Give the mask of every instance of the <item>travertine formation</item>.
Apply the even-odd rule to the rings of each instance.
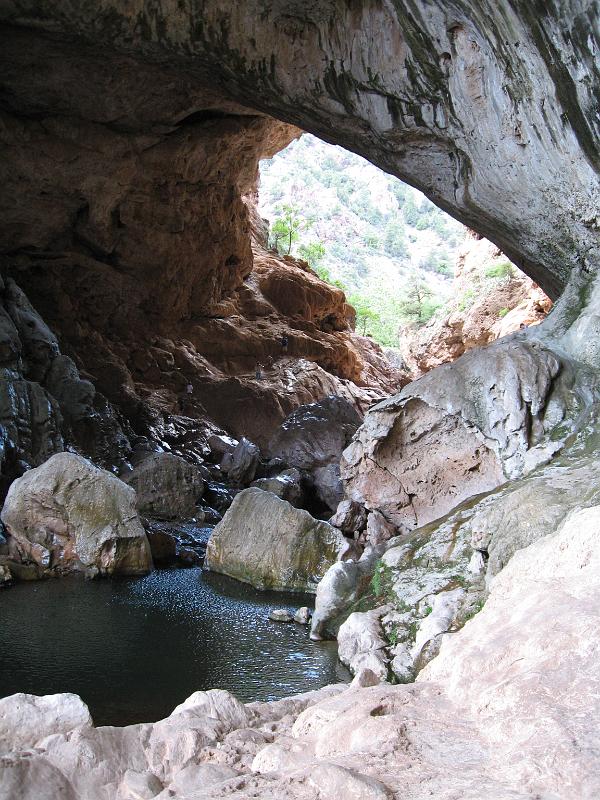
[[[519,800],[538,796],[590,800],[600,793],[600,764],[598,760],[598,664],[600,641],[597,607],[600,600],[599,507],[572,511],[558,529],[516,554],[494,581],[486,607],[458,633],[445,637],[439,656],[409,686],[368,685],[373,679],[365,672],[360,685],[341,685],[277,702],[243,705],[224,691],[196,692],[163,721],[120,728],[92,728],[85,707],[69,694],[40,699],[17,695],[0,701],[0,795],[25,800],[132,798],[172,798],[176,800],[245,799],[258,796],[267,800],[336,800],[341,797],[381,800],[440,798]]]

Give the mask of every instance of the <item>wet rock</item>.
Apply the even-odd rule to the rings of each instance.
[[[270,493],[254,488],[249,488],[239,493],[222,520],[215,528],[208,544],[205,564],[211,570],[223,573],[261,589],[270,589],[314,592],[317,584],[329,565],[335,561],[346,547],[346,541],[341,533],[326,523],[315,520],[308,512],[297,509]]]
[[[301,470],[309,476],[318,499],[332,510],[336,509],[343,495],[339,474],[339,461],[342,452],[350,441],[361,422],[361,418],[354,406],[345,399],[337,396],[330,396],[319,402],[302,406],[292,413],[281,425],[270,442],[269,449],[272,456],[280,458],[290,466]]]
[[[12,484],[2,511],[2,520],[9,533],[11,551],[23,562],[31,561],[45,571],[55,573],[82,571],[93,574],[144,574],[152,568],[149,544],[136,510],[134,490],[113,475],[94,466],[84,458],[70,453],[60,453],[52,457],[41,466],[28,472]]]
[[[270,612],[269,616],[269,620],[277,622],[281,622],[288,623],[294,621],[294,617],[288,610],[284,609],[275,609]]]
[[[171,522],[148,519],[144,525],[150,546],[153,560],[155,564],[164,566],[178,564],[186,566],[200,566],[203,562],[209,537],[213,529],[206,527],[202,527],[202,521],[191,522]]]
[[[217,463],[221,462],[224,456],[228,454],[232,455],[238,443],[238,440],[223,434],[213,434],[208,439],[208,444],[211,454],[211,459]]]
[[[205,484],[205,488],[203,497],[204,501],[210,504],[219,514],[223,515],[232,504],[236,492],[222,482],[210,481]]]
[[[293,617],[294,621],[299,624],[306,625],[310,624],[311,614],[311,610],[307,607],[300,607],[295,613]]]
[[[302,476],[298,470],[292,468],[285,471],[272,478],[261,478],[252,482],[251,486],[271,493],[295,506],[301,506],[304,494],[302,486]]]
[[[212,507],[205,504],[202,504],[197,512],[197,516],[201,515],[205,524],[212,526],[216,525],[222,518],[222,514]]]
[[[244,485],[251,483],[255,476],[260,460],[260,451],[258,447],[247,439],[243,437],[231,453],[227,453],[224,457],[221,463],[221,468],[228,476],[229,480],[235,484]]]
[[[329,520],[330,524],[340,529],[344,534],[349,535],[362,531],[367,526],[367,513],[363,505],[357,502],[350,500],[342,500],[339,504],[335,513]]]
[[[203,482],[197,467],[174,455],[162,452],[148,456],[135,465],[132,471],[123,475],[122,479],[136,491],[137,506],[140,513],[159,518],[172,519],[176,518],[185,519],[193,517],[196,512],[196,504],[203,495]]]

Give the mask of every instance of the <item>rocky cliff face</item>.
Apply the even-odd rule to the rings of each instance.
[[[361,410],[400,381],[375,345],[352,335],[352,312],[340,291],[323,283],[302,262],[283,261],[265,250],[252,198],[259,157],[272,154],[298,134],[298,130],[240,106],[182,76],[176,67],[159,66],[114,53],[108,58],[91,46],[6,27],[1,31],[4,92],[2,150],[2,271],[16,279],[77,369],[126,417],[134,434],[165,441],[172,435],[173,417],[209,417],[237,435],[250,435],[261,444],[294,407],[334,392],[350,397]],[[181,422],[176,439],[199,437],[200,431]],[[188,383],[195,387],[191,397],[184,396]],[[254,375],[260,363],[264,374],[258,381]]]
[[[472,232],[459,252],[455,268],[454,295],[456,299],[448,314],[442,317],[438,314],[426,325],[421,328],[406,326],[400,333],[400,348],[403,361],[413,379],[439,365],[453,361],[466,352],[526,327],[539,325],[552,307],[552,301],[534,282],[511,265],[502,252],[487,240]]]

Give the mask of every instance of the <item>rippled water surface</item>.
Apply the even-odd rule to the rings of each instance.
[[[96,725],[121,725],[161,719],[196,689],[226,688],[244,701],[274,699],[347,679],[348,675],[338,663],[335,644],[310,642],[305,626],[273,623],[266,618],[272,608],[310,606],[311,597],[259,592],[238,582],[196,569],[159,570],[143,578],[85,581],[74,578],[20,584],[0,592],[0,697],[19,691],[40,694],[75,691],[89,706]]]

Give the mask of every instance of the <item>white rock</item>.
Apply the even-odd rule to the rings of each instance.
[[[310,623],[311,615],[311,610],[307,607],[300,607],[295,613],[293,618],[298,624],[307,625]]]
[[[349,667],[355,675],[361,669],[370,669],[382,680],[386,679],[388,658],[384,650],[387,644],[382,635],[380,620],[382,608],[366,612],[353,612],[341,626],[338,633],[338,654],[341,661]]]
[[[119,786],[117,796],[117,800],[150,800],[158,795],[162,790],[163,786],[156,776],[148,772],[137,772],[133,770],[127,770]]]
[[[20,693],[0,699],[0,753],[33,747],[39,741],[50,734],[68,732],[80,727],[90,727],[92,723],[90,712],[79,696],[67,693],[42,696]]]

